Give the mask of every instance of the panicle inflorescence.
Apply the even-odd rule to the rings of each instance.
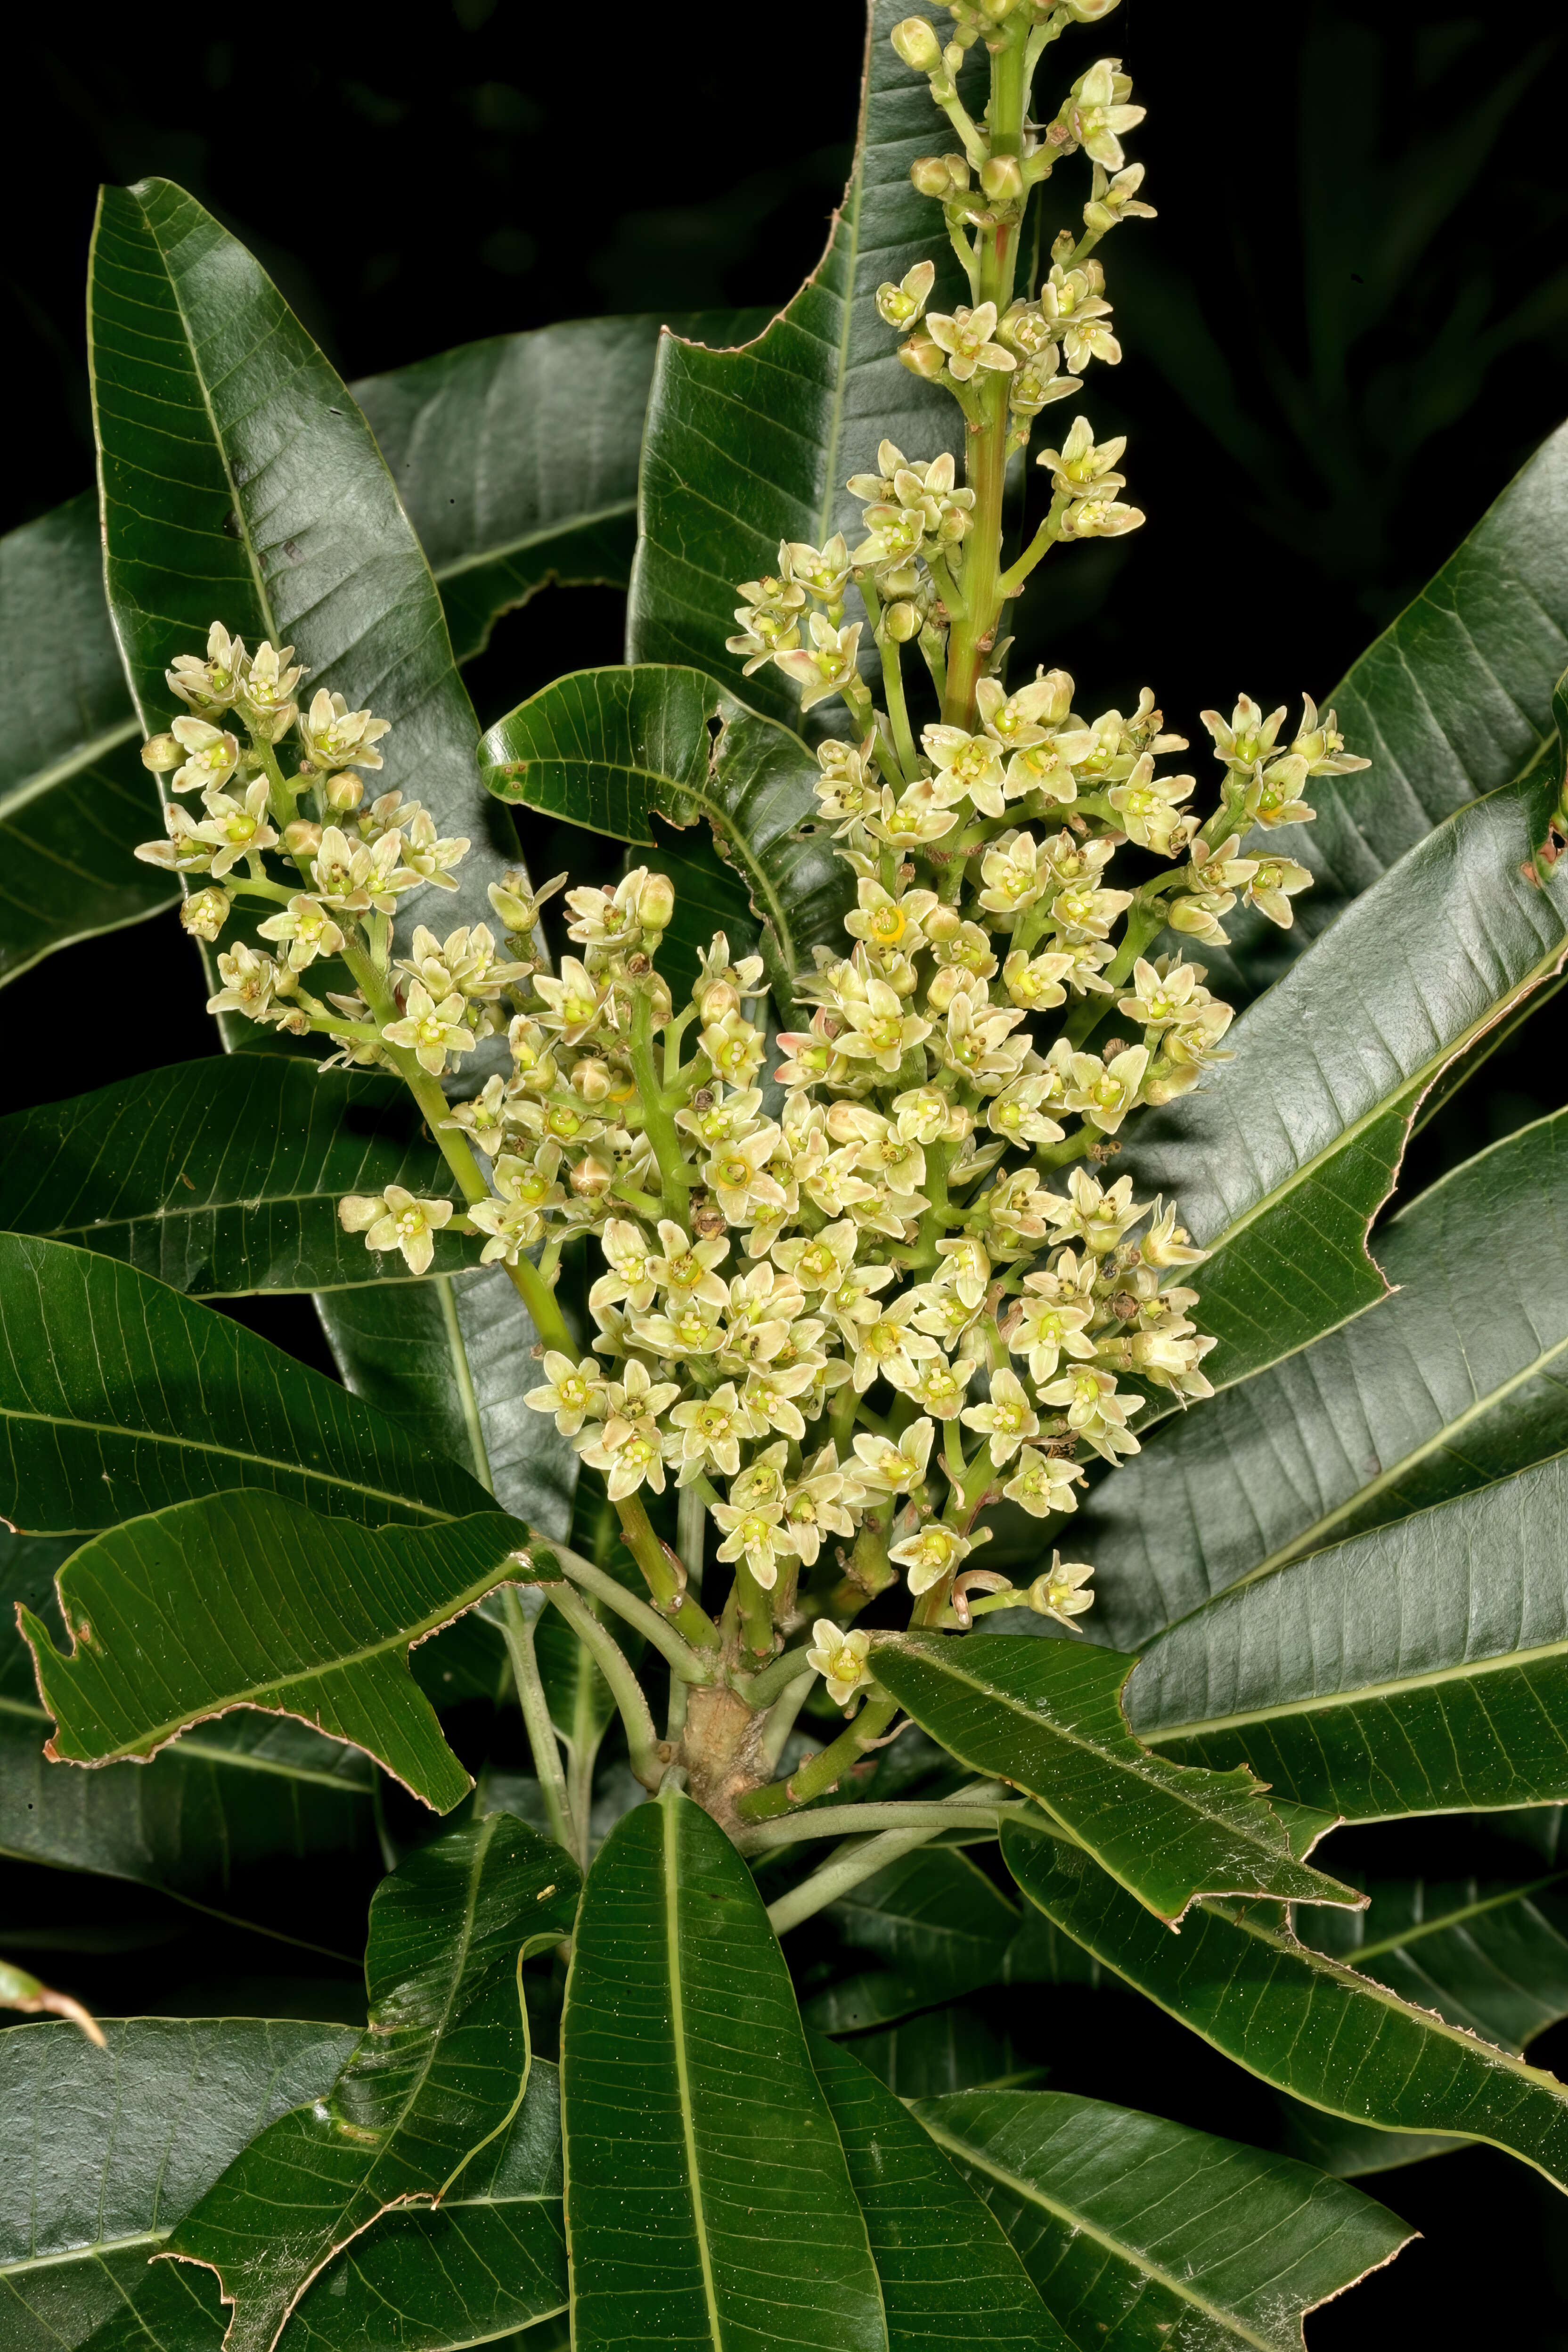
[[[967,420],[967,480],[947,452],[914,458],[886,438],[847,487],[862,508],[863,536],[779,545],[776,573],[742,583],[731,654],[791,677],[805,710],[838,698],[851,729],[817,745],[816,817],[854,880],[843,941],[795,980],[796,1025],[769,1036],[762,959],[715,935],[680,1004],[657,964],[676,906],[669,878],[639,866],[613,886],[565,891],[567,952],[552,971],[537,934],[542,890],[518,873],[489,891],[499,924],[392,940],[401,899],[424,884],[447,888],[465,849],[397,790],[364,801],[386,724],[321,690],[301,715],[290,649],[247,651],[221,625],[167,676],[186,711],[143,755],[172,780],[166,838],[138,853],[190,878],[186,926],[214,941],[241,895],[276,902],[258,936],[219,955],[216,1008],[331,1036],[337,1059],[403,1073],[460,1181],[464,1207],[397,1189],[341,1203],[343,1225],[425,1274],[442,1229],[483,1236],[481,1255],[547,1299],[566,1246],[591,1237],[589,1348],[548,1344],[527,1405],[553,1422],[621,1507],[670,1486],[700,1492],[752,1625],[815,1626],[809,1662],[851,1708],[870,1683],[868,1637],[837,1622],[902,1577],[921,1623],[963,1627],[989,1608],[1026,1606],[1069,1628],[1090,1604],[1086,1564],[1059,1560],[1023,1589],[970,1561],[999,1502],[1051,1523],[1077,1509],[1089,1454],[1112,1466],[1140,1446],[1131,1424],[1152,1395],[1180,1402],[1211,1394],[1186,1270],[1203,1260],[1171,1208],[1110,1171],[1129,1118],[1184,1093],[1224,1061],[1231,1014],[1189,948],[1221,945],[1238,905],[1287,926],[1308,870],[1247,836],[1311,819],[1307,780],[1363,766],[1310,701],[1295,735],[1243,695],[1228,721],[1204,712],[1222,769],[1217,808],[1204,821],[1152,695],[1087,719],[1062,669],[1008,684],[1001,615],[1050,544],[1131,530],[1120,436],[1100,443],[1084,415],[1042,456],[1050,509],[1028,551],[1006,572],[997,552],[1004,470],[1042,410],[1120,356],[1095,245],[1124,217],[1149,215],[1121,141],[1142,116],[1115,58],[1090,66],[1047,123],[1024,123],[1009,152],[965,110],[957,84],[968,48],[1025,44],[1027,68],[1068,24],[1098,19],[1114,0],[952,0],[952,41],[911,17],[892,37],[954,129],[958,150],[916,163],[914,184],[939,201],[974,299],[933,314],[936,265],[921,259],[876,298],[907,366],[952,393]],[[1035,185],[1080,149],[1093,167],[1082,232],[1058,236],[1037,295],[1014,300],[994,259]],[[484,1038],[505,1035],[510,1067],[457,1102],[441,1089]],[[940,714],[914,732],[899,665],[913,641],[932,677]],[[315,996],[305,982],[321,960],[354,983]]]

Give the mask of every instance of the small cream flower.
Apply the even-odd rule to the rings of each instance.
[[[434,1234],[449,1223],[455,1211],[451,1200],[419,1200],[399,1185],[388,1185],[383,1196],[348,1196],[339,1202],[339,1218],[347,1231],[364,1231],[366,1248],[380,1252],[399,1249],[415,1276],[426,1273],[434,1256]]]
[[[813,1629],[814,1645],[806,1654],[807,1663],[823,1675],[829,1696],[836,1706],[846,1706],[856,1693],[869,1686],[873,1679],[867,1666],[870,1645],[869,1635],[862,1630],[842,1631],[829,1619],[816,1620]]]

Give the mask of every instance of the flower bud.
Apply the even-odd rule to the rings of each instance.
[[[912,16],[902,21],[894,27],[890,35],[891,45],[903,63],[913,70],[930,74],[941,66],[942,55],[942,47],[932,27],[923,17]]]
[[[921,616],[917,606],[907,600],[901,600],[889,605],[882,618],[885,634],[895,643],[906,643],[916,636],[921,627]]]
[[[944,161],[938,157],[924,157],[917,159],[910,168],[910,181],[917,192],[930,198],[942,199],[950,194],[952,185]]]
[[[615,1180],[614,1171],[602,1160],[588,1153],[572,1168],[569,1180],[572,1191],[581,1198],[591,1199],[600,1197],[608,1192]]]
[[[956,996],[967,989],[968,974],[959,966],[948,965],[941,968],[933,974],[927,990],[927,1004],[934,1012],[944,1013]]]
[[[349,813],[358,808],[363,801],[363,780],[350,770],[331,774],[325,785],[325,798],[330,808],[338,813]]]
[[[569,1082],[574,1091],[585,1102],[596,1103],[605,1099],[609,1093],[612,1083],[612,1073],[605,1063],[595,1056],[581,1061],[572,1068]]]
[[[662,932],[668,926],[673,915],[676,900],[674,886],[668,877],[661,874],[649,874],[642,886],[637,898],[637,919],[645,930]]]
[[[963,927],[963,918],[958,907],[942,904],[936,907],[924,918],[922,927],[928,939],[934,944],[941,945],[954,938]]]
[[[322,836],[322,826],[310,820],[295,819],[284,828],[282,841],[284,848],[295,857],[312,854],[320,848]]]
[[[208,942],[216,940],[224,927],[232,907],[232,901],[227,891],[215,886],[193,893],[182,902],[179,911],[182,927],[193,936]]]
[[[980,168],[980,181],[986,196],[994,202],[1005,203],[1020,200],[1024,196],[1025,187],[1018,158],[1009,155],[999,155],[989,158]]]
[[[898,358],[911,373],[928,381],[933,381],[941,375],[946,362],[946,354],[931,337],[922,333],[911,337],[899,348]]]
[[[141,758],[143,765],[153,773],[166,772],[181,766],[186,758],[185,751],[172,734],[163,732],[148,740],[142,748]]]
[[[699,1008],[701,1024],[705,1027],[719,1024],[728,1013],[738,1010],[741,1000],[735,988],[726,982],[715,981],[704,989],[699,1002]]]

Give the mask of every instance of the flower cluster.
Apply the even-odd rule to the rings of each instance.
[[[1112,1171],[1130,1117],[1182,1095],[1224,1061],[1231,1014],[1193,950],[1220,945],[1239,906],[1287,926],[1308,870],[1256,836],[1310,820],[1308,779],[1363,766],[1310,702],[1296,734],[1242,696],[1229,721],[1204,712],[1222,769],[1217,804],[1205,818],[1153,697],[1086,719],[1062,669],[1008,683],[1003,615],[1049,545],[1129,530],[1120,436],[1099,444],[1084,415],[1042,457],[1050,508],[1029,549],[1005,572],[997,556],[1005,467],[1040,410],[1120,354],[1095,245],[1123,218],[1149,213],[1120,142],[1142,116],[1115,59],[1092,65],[1044,126],[1026,121],[1028,74],[1041,46],[1114,0],[950,0],[953,41],[912,17],[892,37],[953,127],[962,152],[916,163],[914,182],[940,200],[975,299],[932,313],[936,266],[922,260],[876,298],[910,369],[950,392],[967,418],[968,481],[947,453],[912,457],[886,438],[847,487],[864,509],[861,536],[780,544],[775,573],[741,584],[733,655],[791,677],[805,711],[837,698],[850,724],[816,749],[816,803],[854,891],[839,946],[819,949],[773,1041],[763,1003],[763,961],[716,934],[680,1003],[658,962],[676,907],[669,878],[639,866],[612,886],[565,891],[566,952],[551,971],[538,941],[541,891],[517,873],[489,893],[500,929],[418,929],[395,955],[391,918],[409,889],[445,885],[465,849],[394,791],[363,804],[384,724],[320,691],[301,719],[289,652],[247,652],[221,628],[168,674],[188,712],[143,755],[173,779],[167,840],[140,853],[197,880],[184,919],[209,940],[246,892],[278,902],[258,936],[220,957],[216,1007],[329,1034],[342,1058],[396,1069],[412,1088],[463,1192],[463,1207],[396,1189],[341,1202],[343,1225],[425,1274],[441,1230],[481,1237],[483,1260],[507,1266],[544,1335],[541,1380],[525,1396],[604,1481],[662,1608],[685,1606],[640,1498],[695,1489],[735,1573],[731,1612],[754,1660],[782,1633],[812,1624],[810,1663],[851,1709],[873,1680],[871,1643],[842,1622],[901,1579],[921,1624],[964,1628],[988,1609],[1026,1606],[1070,1630],[1091,1602],[1087,1564],[1059,1559],[1024,1586],[972,1561],[1005,1508],[1046,1537],[1077,1508],[1089,1467],[1137,1453],[1140,1412],[1211,1394],[1188,1272],[1203,1259],[1170,1207]],[[1013,301],[996,259],[1037,182],[1078,151],[1093,164],[1082,234],[1058,236],[1038,294]],[[1028,48],[1012,152],[964,111],[956,76],[978,37]],[[589,1332],[574,1343],[552,1297],[565,1250],[587,1240]],[[446,1087],[481,1038],[505,1034],[510,1066],[458,1101]],[[939,709],[917,731],[907,709],[901,655],[917,640]],[[302,982],[319,959],[337,959],[352,986],[310,995]],[[278,748],[298,729],[298,771],[285,776]],[[295,884],[275,880],[267,856],[293,859]]]
[[[253,655],[217,621],[212,624],[205,656],[180,655],[166,674],[168,688],[187,709],[143,747],[142,761],[179,795],[199,794],[200,822],[182,796],[164,803],[165,838],[140,845],[137,857],[206,885],[188,891],[181,910],[185,929],[210,944],[221,935],[239,895],[277,901],[280,909],[257,927],[279,955],[240,942],[216,958],[222,985],[207,1006],[304,1033],[333,1030],[344,1040],[343,1058],[385,1060],[363,996],[338,991],[323,1004],[302,984],[301,974],[319,958],[337,958],[368,917],[390,918],[404,896],[427,883],[454,890],[452,870],[470,845],[466,838],[440,838],[429,812],[394,790],[365,802],[363,774],[384,766],[378,745],[390,723],[350,708],[342,695],[319,688],[302,714],[294,694],[304,674],[289,648],[262,644]],[[382,1032],[392,1042],[416,1048],[426,1068],[438,1068],[460,1033],[468,1046],[494,1023],[493,1005],[513,968],[498,965],[495,940],[484,926],[438,942],[423,929],[415,935],[405,1019]],[[300,887],[286,888],[268,873],[266,851],[290,858]],[[279,751],[295,736],[298,767],[285,776]]]

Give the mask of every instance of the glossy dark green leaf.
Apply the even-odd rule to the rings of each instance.
[[[637,537],[637,495],[643,419],[662,321],[658,314],[573,321],[477,341],[350,387],[374,433],[440,590],[457,658],[464,662],[484,648],[496,620],[548,583],[627,583]],[[719,345],[760,332],[770,314],[757,310],[672,315],[670,331]]]
[[[886,2307],[889,2352],[965,2344],[1032,2352],[1074,2352],[1071,2340],[1047,2310],[1004,2230],[961,2178],[931,2137],[871,2072],[843,2048],[814,2035],[810,2045],[813,2065],[829,2103],[869,2235]]]
[[[774,569],[781,539],[821,545],[837,529],[858,536],[861,512],[843,485],[871,460],[883,436],[922,461],[959,444],[963,425],[946,396],[904,370],[896,358],[900,336],[881,324],[871,299],[877,287],[929,257],[939,269],[932,308],[948,310],[963,293],[936,210],[910,186],[909,165],[941,142],[926,86],[889,47],[890,27],[909,12],[900,0],[875,0],[869,13],[867,70],[854,170],[822,263],[778,319],[744,350],[719,352],[668,337],[661,342],[648,408],[641,488],[641,532],[628,616],[628,654],[634,661],[690,664],[721,680],[734,678],[740,665],[723,647],[735,627],[736,583]],[[794,723],[797,696],[780,672],[767,667],[747,684],[759,708]],[[916,10],[945,29],[949,19],[922,5]],[[984,96],[968,88],[969,105],[978,112]]]
[[[463,1464],[504,1508],[546,1535],[568,1536],[580,1462],[570,1442],[521,1401],[540,1377],[531,1352],[538,1336],[505,1269],[495,1266],[452,1278],[318,1293],[316,1305],[347,1387],[435,1451]]]
[[[69,2023],[16,2026],[0,2036],[0,2333],[9,2352],[58,2352],[79,2344],[132,2291],[151,2254],[245,2145],[289,2108],[326,2092],[360,2038],[352,2029],[324,2024],[243,2019],[185,2021],[151,2018],[104,2022],[107,2048],[97,2050]]]
[[[1125,1705],[1140,1738],[1184,1758],[1248,1761],[1281,1797],[1357,1819],[1559,1801],[1568,1793],[1568,1563],[1562,1535],[1568,1507],[1568,1454],[1232,1589],[1155,1641],[1130,1678]]]
[[[522,1958],[569,1933],[579,1884],[570,1859],[521,1822],[500,1813],[452,1832],[416,1853],[377,1890],[365,1959],[370,2025],[327,2093],[279,2117],[247,2145],[176,2225],[165,2251],[216,2272],[233,2315],[226,2341],[231,2352],[268,2352],[300,2296],[329,2262],[391,2206],[437,2201],[475,2156],[504,2134],[522,2101],[531,2048],[520,1973]],[[133,2343],[139,2332],[132,2313],[100,2329],[96,2346]]]
[[[484,1508],[489,1497],[472,1477],[341,1388],[223,1316],[109,1258],[49,1241],[0,1234],[0,1514],[26,1533],[82,1533],[198,1495],[253,1485],[307,1502],[315,1509],[375,1526],[393,1519],[425,1523]]]
[[[324,1947],[358,1951],[353,1924],[381,1870],[373,1815],[374,1769],[364,1756],[290,1719],[246,1715],[200,1727],[146,1767],[128,1763],[85,1773],[52,1766],[42,1754],[50,1721],[39,1700],[31,1654],[14,1624],[17,1601],[35,1611],[57,1643],[64,1641],[52,1576],[72,1548],[70,1539],[0,1537],[0,1851],[20,1859],[132,1880]],[[320,1877],[310,1918],[300,1916],[298,1865],[332,1864]]]
[[[1310,1348],[1164,1424],[1116,1478],[1104,1481],[1073,1526],[1073,1541],[1096,1564],[1096,1632],[1128,1649],[1237,1580],[1525,1468],[1568,1445],[1568,1113],[1558,1113],[1514,1134],[1455,1170],[1379,1229],[1375,1248],[1394,1295]]]
[[[71,940],[135,922],[174,902],[180,893],[174,878],[133,859],[133,846],[159,828],[157,789],[139,757],[142,731],[127,694],[120,656],[103,601],[101,546],[96,497],[85,493],[0,540],[0,632],[7,651],[0,719],[0,984]]]
[[[337,1202],[346,1192],[380,1193],[390,1181],[425,1197],[451,1195],[451,1179],[405,1086],[378,1074],[321,1069],[300,1058],[237,1052],[149,1072],[82,1096],[0,1118],[0,1227],[72,1244],[119,1258],[190,1297],[230,1296],[400,1280],[407,1273],[399,1254],[371,1252],[337,1220]],[[436,1265],[443,1273],[477,1258],[477,1241],[438,1234]]]
[[[1553,740],[1552,700],[1568,639],[1568,425],[1549,436],[1415,600],[1363,655],[1330,697],[1347,740],[1373,764],[1351,777],[1315,779],[1310,795],[1320,814],[1310,828],[1291,834],[1291,854],[1312,866],[1319,887],[1296,904],[1314,934],[1456,809],[1526,772]]]
[[[1107,1650],[1013,1635],[975,1635],[954,1640],[904,1638],[879,1643],[872,1667],[879,1681],[926,1731],[973,1769],[1023,1788],[1161,1920],[1176,1925],[1198,1895],[1265,1893],[1307,1902],[1354,1903],[1358,1895],[1296,1859],[1285,1828],[1249,1774],[1233,1772],[1187,1780],[1168,1770],[1130,1735],[1121,1710],[1120,1691],[1131,1662]]]
[[[1544,841],[1563,780],[1544,771],[1459,809],[1407,852],[1235,1026],[1226,1041],[1235,1057],[1193,1093],[1138,1123],[1125,1155],[1140,1197],[1162,1191],[1212,1259],[1196,1272],[1203,1325],[1221,1339],[1207,1365],[1217,1386],[1227,1384],[1286,1356],[1385,1296],[1386,1286],[1365,1244],[1368,1224],[1390,1189],[1409,1120],[1426,1087],[1511,1005],[1554,972],[1568,945],[1568,870],[1560,865],[1543,884],[1521,871]]]
[[[864,1882],[824,1915],[848,1947],[875,1955],[886,1965],[816,1992],[805,2005],[806,2022],[825,2032],[843,2035],[877,2026],[998,1980],[1021,1924],[1016,1908],[965,1855],[951,1848],[919,1848]]]
[[[252,257],[195,200],[169,181],[104,190],[93,247],[89,294],[95,420],[100,445],[108,596],[137,709],[148,732],[165,725],[174,705],[163,674],[176,653],[199,649],[215,616],[247,640],[293,644],[312,689],[331,688],[391,721],[379,788],[406,790],[433,814],[438,833],[473,840],[455,893],[416,893],[410,919],[430,919],[425,902],[438,896],[442,925],[488,919],[487,883],[517,859],[510,827],[479,790],[472,760],[478,726],[453,658],[438,593],[369,427],[342,383]]]
[[[1554,2078],[1402,2000],[1378,1982],[1309,1949],[1278,1927],[1274,1906],[1200,1906],[1173,1939],[1079,1849],[1007,1822],[1002,1837],[1003,1855],[1024,1895],[1110,1969],[1254,2074],[1316,2107],[1357,2123],[1485,2140],[1532,2165],[1560,2187],[1568,2189],[1568,2090]]]
[[[688,1798],[676,1792],[628,1812],[611,1833],[590,1874],[578,1921],[563,2028],[563,2083],[574,2347],[663,2348],[672,2341],[721,2347],[774,2341],[780,2308],[788,2309],[790,2344],[821,2352],[887,2352],[888,2340],[876,2271],[836,2129],[811,2066],[786,1969],[749,1872],[720,1827]]]
[[[1037,2079],[1039,2071],[1023,2054],[1006,2023],[1001,2005],[961,1999],[883,2028],[855,2034],[847,2044],[858,2060],[902,2100],[942,2095],[952,2090]],[[1060,1943],[1076,1951],[1079,1948],[1064,1936]],[[1085,1971],[1096,1965],[1084,1957]]]
[[[89,1540],[61,1569],[56,1584],[73,1647],[62,1656],[42,1620],[24,1610],[17,1618],[34,1650],[41,1697],[58,1725],[45,1753],[66,1761],[89,1764],[151,1755],[188,1726],[238,1706],[297,1716],[321,1731],[362,1748],[437,1811],[447,1811],[472,1786],[408,1666],[408,1649],[456,1618],[502,1580],[531,1574],[514,1549],[528,1538],[523,1524],[494,1510],[420,1528],[368,1529],[346,1519],[328,1519],[277,1494],[239,1490],[199,1498],[122,1524]]]
[[[575,673],[547,687],[489,730],[481,743],[482,773],[495,794],[634,843],[652,845],[651,814],[684,827],[706,819],[722,853],[737,868],[758,921],[770,986],[787,1010],[793,973],[810,967],[812,945],[840,936],[847,873],[826,834],[797,835],[800,820],[816,814],[816,763],[798,737],[737,703],[710,677],[691,669],[624,667]]]
[[[1405,1999],[1518,2054],[1538,2034],[1568,2014],[1568,1879],[1562,1873],[1521,1883],[1471,1879],[1436,1883],[1424,1879],[1372,1880],[1367,1910],[1330,1919],[1320,1912],[1301,1913],[1294,1922],[1300,1939],[1384,1983]]]
[[[522,2105],[505,2137],[475,2157],[437,2209],[389,2212],[342,2252],[308,2290],[284,2331],[284,2352],[384,2352],[393,2330],[398,2352],[446,2352],[529,2328],[522,2352],[556,2341],[552,2331],[531,2332],[542,2318],[566,2310],[569,2285],[562,2207],[560,2108],[557,2070],[546,2061],[533,2060]]]
[[[1111,2343],[1135,2352],[1301,2352],[1304,2315],[1391,2259],[1417,2233],[1371,2199],[1297,2162],[1150,2116],[1068,2094],[1041,2091],[967,2093],[917,2103],[912,2112],[987,2202],[1011,2239],[1049,2308],[1079,2346]]]

